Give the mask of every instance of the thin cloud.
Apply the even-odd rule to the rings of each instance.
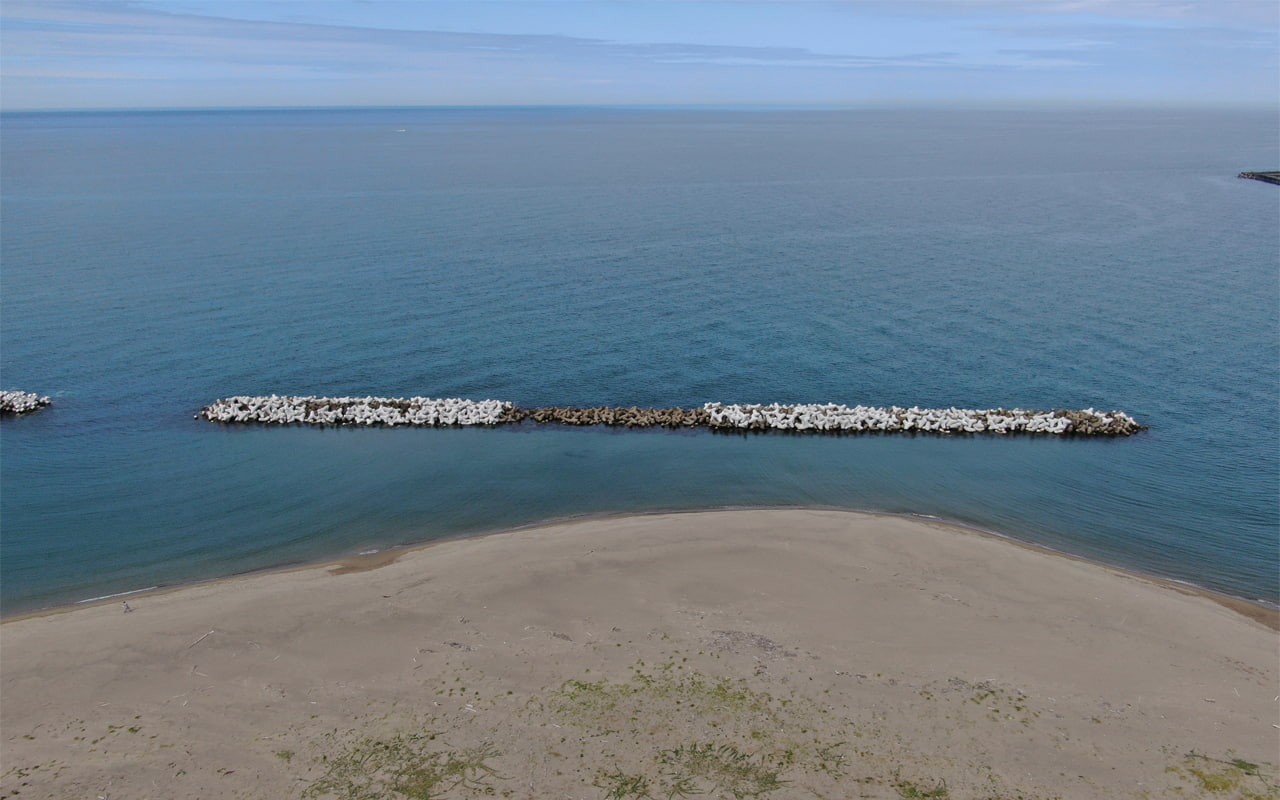
[[[963,66],[966,59],[958,52],[908,52],[892,55],[817,52],[799,47],[756,47],[669,42],[633,44],[609,40],[551,35],[475,33],[426,30],[401,30],[291,22],[248,21],[145,10],[124,3],[35,5],[11,0],[0,9],[7,22],[4,33],[6,57],[33,58],[55,54],[89,60],[125,57],[135,59],[150,57],[191,61],[198,59],[241,66],[246,62],[274,64],[292,60],[300,64],[319,62],[346,63],[352,67],[398,63],[412,65],[414,58],[437,54],[490,55],[578,60],[583,58],[634,61],[658,64],[756,65],[842,69],[895,67],[924,69]],[[981,66],[980,60],[972,60],[968,66]]]
[[[1099,22],[1094,23],[1050,24],[1045,23],[1025,24],[1009,24],[986,26],[985,30],[1005,36],[1044,39],[1099,41],[1118,43],[1166,46],[1176,50],[1188,46],[1199,48],[1229,47],[1243,47],[1264,48],[1275,51],[1278,45],[1275,32],[1216,26],[1135,25]]]
[[[747,28],[717,30],[706,43],[687,33],[715,24],[716,14],[733,14],[735,3],[699,3],[639,33],[619,22],[627,16],[602,13],[596,23],[569,28],[575,35],[548,32],[573,8],[548,4],[549,18],[503,32],[484,32],[484,15],[453,15],[461,30],[438,29],[441,14],[404,14],[379,26],[347,13],[358,5],[296,5],[317,12],[313,19],[271,17],[296,6],[199,2],[181,5],[115,0],[0,0],[0,69],[7,107],[62,107],[93,104],[216,103],[342,103],[376,97],[383,103],[485,102],[716,102],[837,101],[884,94],[887,85],[905,98],[1155,96],[1166,99],[1228,97],[1240,103],[1271,102],[1276,94],[1277,52],[1274,25],[1239,24],[1248,14],[1221,8],[1257,4],[1176,0],[904,0],[802,4],[775,36],[759,36]],[[542,91],[536,83],[599,87],[598,94]],[[744,13],[741,19],[783,19],[775,8],[760,16]],[[758,12],[775,3],[749,5]],[[242,11],[259,19],[235,18]]]
[[[82,70],[51,67],[20,67],[5,71],[5,79],[34,79],[90,81],[127,80],[163,80],[159,77],[141,72],[133,72],[117,70]]]
[[[835,0],[832,5],[860,13],[896,16],[942,16],[961,17],[984,16],[1069,17],[1089,17],[1159,21],[1180,21],[1193,20],[1229,25],[1280,27],[1280,5],[1269,0]]]

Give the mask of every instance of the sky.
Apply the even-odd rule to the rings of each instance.
[[[0,110],[118,108],[499,105],[733,105],[877,107],[1246,106],[1275,108],[1280,102],[1280,2],[1265,0],[800,0],[559,0],[465,0],[1,0],[0,5]]]

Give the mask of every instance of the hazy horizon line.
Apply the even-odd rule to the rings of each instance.
[[[538,110],[546,109],[689,110],[794,111],[850,111],[867,110],[924,111],[1053,111],[1076,110],[1227,110],[1280,112],[1280,101],[1179,102],[1151,100],[1115,100],[1089,99],[1069,101],[1064,100],[963,102],[882,101],[862,103],[529,103],[316,105],[177,106],[109,106],[0,108],[0,114],[147,113],[180,112],[378,110],[481,109]]]

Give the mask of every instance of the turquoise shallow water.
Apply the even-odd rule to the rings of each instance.
[[[1234,174],[1272,166],[1280,141],[1274,115],[1237,112],[759,112],[578,109],[422,109],[4,115],[0,276],[0,383],[54,396],[53,408],[0,424],[0,596],[6,613],[122,591],[581,514],[729,506],[817,505],[938,515],[1081,555],[1271,602],[1280,600],[1280,191]],[[705,401],[1124,409],[1152,428],[1131,440],[749,436],[525,427],[489,430],[343,430],[224,428],[191,419],[200,406],[225,395],[274,394],[495,397],[523,405],[700,405]]]

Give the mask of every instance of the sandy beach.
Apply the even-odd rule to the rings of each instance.
[[[1034,798],[1280,797],[1280,645],[1274,612],[1023,546],[965,529],[912,519],[822,510],[749,510],[607,518],[561,524],[196,585],[114,602],[7,620],[0,627],[0,798],[509,797]]]

